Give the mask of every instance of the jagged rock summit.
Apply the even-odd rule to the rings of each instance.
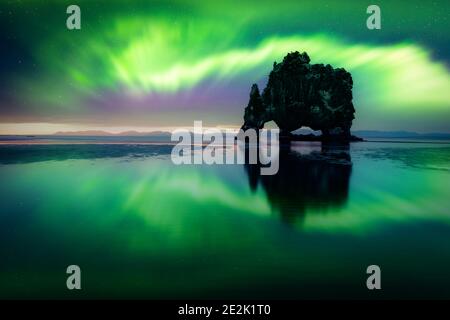
[[[355,111],[352,101],[352,89],[353,83],[351,74],[342,68],[334,69],[331,65],[315,64],[310,64],[310,58],[306,52],[300,53],[296,51],[287,54],[281,63],[274,62],[273,69],[270,73],[266,87],[261,95],[257,85],[253,84],[250,93],[249,105],[245,108],[244,123],[241,129],[246,130],[250,128],[261,129],[266,122],[273,120],[280,129],[280,137],[292,137],[291,132],[302,127],[309,127],[314,130],[320,130],[322,134],[321,141],[350,141],[356,139],[349,134]]]

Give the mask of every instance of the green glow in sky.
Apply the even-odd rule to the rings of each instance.
[[[400,20],[403,10],[397,5],[382,4],[383,9],[392,14],[385,17],[382,30],[370,33],[365,27],[366,12],[352,1],[340,5],[307,1],[301,5],[296,2],[286,2],[272,9],[263,2],[258,6],[246,1],[238,8],[223,2],[213,4],[194,1],[188,8],[176,1],[171,5],[151,6],[138,2],[132,6],[116,0],[110,7],[81,2],[83,22],[81,31],[70,31],[59,27],[59,20],[51,18],[35,26],[39,14],[30,19],[30,24],[40,36],[32,37],[22,26],[12,30],[20,41],[25,44],[34,67],[13,72],[4,88],[11,102],[2,106],[3,122],[42,123],[117,126],[167,126],[188,125],[202,112],[209,121],[208,125],[240,125],[243,107],[247,102],[248,89],[254,81],[263,85],[274,61],[280,61],[286,53],[293,51],[307,51],[313,63],[322,63],[344,68],[352,73],[354,80],[354,99],[357,114],[354,128],[427,131],[449,131],[450,73],[444,59],[436,59],[436,51],[442,48],[442,39],[435,38],[442,23],[438,21],[439,11],[429,8],[421,13],[429,17],[435,17],[436,27],[424,28],[423,35],[407,14]],[[17,5],[16,10],[24,10],[24,6]],[[190,97],[186,103],[181,97]],[[434,41],[436,48],[428,46]],[[420,35],[424,41],[416,40]]]

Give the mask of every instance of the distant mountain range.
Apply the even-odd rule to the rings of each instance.
[[[421,133],[406,131],[388,131],[366,130],[356,130],[351,133],[358,137],[369,139],[380,138],[419,139],[449,140],[450,140],[450,133],[441,133],[437,132],[433,133]],[[111,133],[106,131],[96,130],[88,130],[86,131],[63,131],[57,132],[52,135],[59,136],[170,136],[171,132],[161,131],[144,132],[134,131],[126,131],[118,133]],[[293,132],[295,134],[314,134],[318,135],[320,132],[307,129],[300,129]]]
[[[53,134],[53,135],[60,136],[167,136],[165,135],[170,136],[171,134],[170,132],[158,131],[149,132],[127,131],[122,132],[118,133],[112,133],[104,131],[98,130],[88,130],[86,131],[60,131]]]
[[[441,139],[445,140],[450,139],[450,133],[441,133],[437,132],[431,133],[421,133],[406,131],[387,131],[365,130],[357,130],[352,132],[353,135],[364,138],[398,138],[407,139],[405,138],[414,139],[432,139],[441,140]]]

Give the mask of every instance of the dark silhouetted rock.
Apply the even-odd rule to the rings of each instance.
[[[255,191],[262,187],[273,210],[278,213],[283,221],[290,224],[302,224],[306,214],[333,212],[347,204],[352,167],[349,145],[333,146],[326,144],[321,146],[321,150],[315,150],[306,154],[298,152],[294,147],[280,148],[279,159],[279,171],[274,175],[260,175],[261,164],[244,164],[251,190]]]
[[[309,127],[314,130],[322,131],[321,141],[350,141],[358,138],[351,136],[350,131],[355,111],[352,101],[352,89],[353,83],[351,74],[342,68],[334,69],[331,65],[315,64],[310,64],[310,59],[307,53],[292,52],[286,55],[281,63],[274,63],[266,87],[261,96],[257,84],[252,86],[248,105],[245,110],[243,130],[251,128],[260,130],[266,122],[273,120],[280,129],[280,137],[291,137],[291,132],[302,127]]]

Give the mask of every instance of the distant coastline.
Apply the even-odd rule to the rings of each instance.
[[[126,131],[117,133],[113,133],[105,131],[93,130],[87,130],[85,131],[60,131],[53,134],[53,136],[163,136],[167,135],[170,136],[171,134],[170,132],[162,131],[140,132],[138,131]]]
[[[29,135],[0,135],[0,144],[80,144],[172,144],[171,137],[171,133],[166,131],[153,131],[149,132],[127,131],[117,133],[113,133],[105,131],[89,130],[87,131],[62,131],[47,135]],[[351,134],[370,142],[405,142],[417,143],[421,142],[450,143],[450,133],[443,133],[439,132],[429,133],[421,133],[406,131],[387,131],[365,130],[354,130]],[[291,141],[297,141],[316,142],[321,141],[319,132],[306,129],[301,129],[293,132]]]
[[[422,139],[443,140],[450,140],[450,133],[435,132],[427,133],[421,133],[406,131],[387,131],[365,130],[358,130],[351,133],[355,135],[366,139],[371,138],[386,138],[417,139]]]
[[[84,131],[59,131],[52,134],[45,135],[37,134],[16,135],[14,134],[0,134],[0,139],[7,137],[27,137],[31,138],[46,137],[81,137],[85,136],[94,137],[113,136],[134,137],[170,136],[172,132],[164,131],[151,131],[147,132],[133,131],[127,131],[116,133],[112,133],[107,131],[95,130],[86,130]],[[363,138],[401,138],[422,139],[445,140],[450,140],[450,133],[439,132],[423,133],[408,131],[392,131],[370,130],[356,130],[351,132],[354,135]],[[294,135],[301,136],[318,135],[321,133],[307,129],[301,129],[293,132]]]

